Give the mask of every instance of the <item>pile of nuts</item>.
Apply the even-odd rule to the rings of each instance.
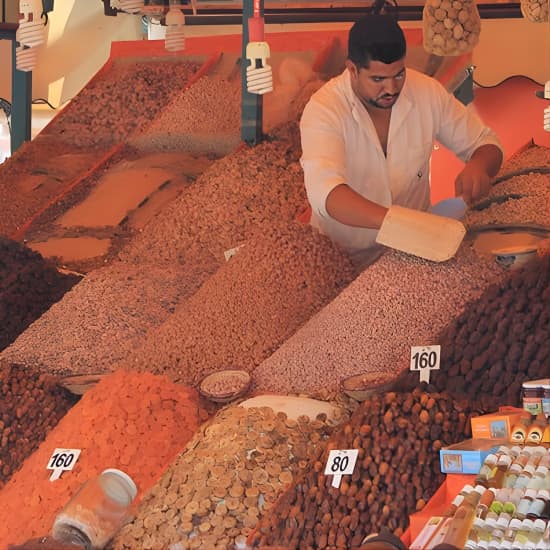
[[[0,365],[0,487],[2,487],[11,476],[36,449],[40,443],[66,413],[78,400],[57,384],[57,378],[41,373],[36,369],[8,363],[3,361]]]
[[[4,349],[20,335],[32,322],[36,320],[81,279],[77,276],[59,273],[51,262],[46,261],[41,255],[18,243],[4,237],[0,236],[0,325],[2,329],[0,333],[0,350]]]
[[[242,369],[250,372],[277,349],[287,338],[315,313],[333,299],[353,278],[355,274],[349,257],[327,238],[312,228],[295,222],[283,223],[273,222],[245,243],[233,257],[214,274],[188,299],[179,304],[174,313],[159,327],[149,331],[142,346],[132,351],[118,366],[167,374],[175,381],[196,385],[206,374],[225,369]]]
[[[519,405],[522,381],[548,377],[548,358],[550,354],[550,255],[532,261],[520,270],[511,272],[508,278],[497,285],[491,285],[479,299],[469,304],[465,309],[443,332],[438,340],[441,345],[441,370],[431,372],[431,382],[436,391],[446,390],[464,394],[471,400],[482,399],[483,408],[489,409],[504,405]],[[405,374],[408,383],[401,381],[399,387],[411,387],[414,383],[412,374]]]
[[[459,55],[473,50],[478,43],[481,25],[480,17],[474,0],[427,0],[423,10],[423,43],[425,51],[440,56],[450,56]]]
[[[309,465],[317,445],[321,444],[334,431],[324,414],[313,420],[304,415],[294,419],[281,412],[275,413],[270,407],[250,408],[235,406],[220,411],[196,436],[144,499],[133,523],[124,528],[111,545],[116,550],[141,548],[145,550],[163,548],[226,550],[235,546],[240,549],[260,518],[272,508],[282,490]]]
[[[112,65],[96,75],[45,130],[45,134],[60,136],[80,145],[101,146],[122,142],[136,130],[149,124],[156,116],[173,99],[174,91],[182,90],[199,67],[197,63],[187,61],[157,60],[145,61],[114,61]],[[168,74],[170,85],[166,84]]]
[[[521,0],[520,5],[521,12],[523,16],[527,19],[532,22],[538,23],[543,22],[548,22],[548,0]]]
[[[359,546],[364,537],[386,526],[399,537],[407,527],[409,514],[421,510],[442,482],[444,476],[440,472],[439,451],[442,447],[470,437],[470,417],[473,412],[468,404],[446,394],[429,394],[416,390],[411,393],[390,393],[374,396],[360,405],[349,422],[342,427],[321,447],[317,447],[315,456],[307,469],[282,496],[249,537],[249,543],[256,547],[275,545],[302,550],[318,548],[348,549]],[[339,488],[332,487],[332,477],[324,474],[329,450],[358,449],[358,458],[352,475],[343,475]]]

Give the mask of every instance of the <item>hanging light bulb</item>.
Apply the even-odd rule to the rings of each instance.
[[[144,5],[144,0],[119,0],[120,9],[126,13],[133,14],[137,14],[143,11]]]
[[[166,25],[165,46],[166,50],[171,51],[182,51],[185,47],[185,32],[184,28],[185,24],[185,17],[182,11],[174,4],[176,3],[171,0],[169,10],[166,15],[165,20]]]
[[[45,43],[47,38],[46,28],[41,18],[42,9],[42,0],[20,0],[19,5],[19,10],[22,17],[19,21],[19,25],[16,34],[16,40],[21,44],[30,47],[36,47]]]

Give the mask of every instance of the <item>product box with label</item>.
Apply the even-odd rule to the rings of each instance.
[[[497,440],[493,439],[471,439],[440,449],[440,465],[442,473],[453,474],[477,474],[487,455],[496,450],[499,446],[507,443],[506,439]]]
[[[509,440],[514,425],[530,420],[532,415],[523,408],[507,407],[501,407],[497,412],[471,418],[472,439],[504,439]]]

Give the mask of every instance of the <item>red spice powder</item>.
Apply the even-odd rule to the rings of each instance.
[[[0,492],[0,548],[49,533],[56,515],[83,483],[107,468],[118,468],[129,474],[137,484],[138,490],[137,502],[158,479],[195,433],[199,424],[199,402],[197,392],[191,388],[174,384],[165,377],[146,373],[140,374],[120,370],[104,378],[73,407]],[[55,448],[81,449],[81,454],[72,471],[65,471],[57,481],[49,481],[52,471],[45,468]]]

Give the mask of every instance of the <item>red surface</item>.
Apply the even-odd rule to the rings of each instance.
[[[532,140],[538,145],[550,147],[550,133],[543,130],[543,110],[550,102],[535,97],[535,91],[542,89],[539,85],[524,77],[514,77],[493,88],[476,88],[473,104],[481,118],[499,135],[505,150],[505,158],[509,157]],[[463,163],[447,150],[442,148],[434,152],[432,160],[432,203],[454,196],[454,179],[461,169]]]

